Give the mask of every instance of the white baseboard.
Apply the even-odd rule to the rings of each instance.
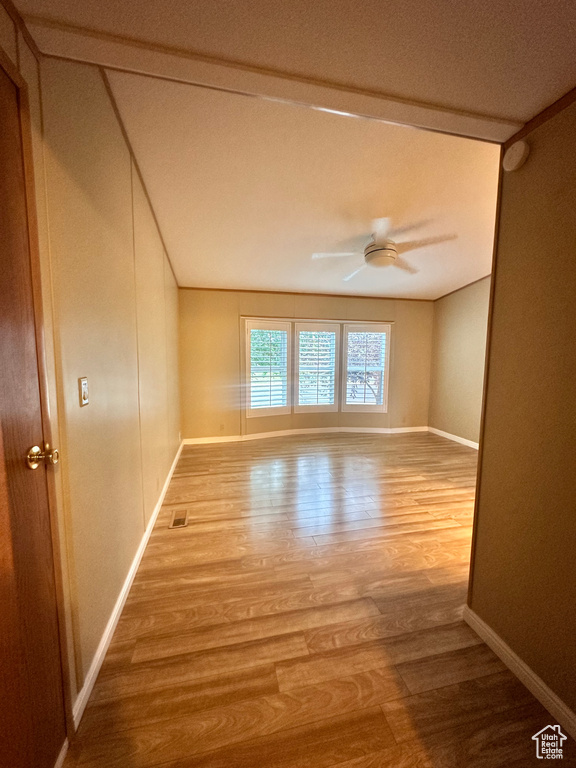
[[[572,737],[576,739],[576,715],[545,683],[505,642],[499,635],[476,614],[469,606],[465,606],[463,618],[467,623],[485,642],[504,663],[555,718],[561,726],[565,728]]]
[[[478,450],[479,446],[478,443],[438,429],[432,427],[428,427],[428,431],[432,433],[445,438],[459,443]]]
[[[209,444],[216,443],[223,443],[238,442],[244,439],[241,435],[232,435],[228,436],[209,437],[189,438],[184,438],[182,441],[183,445]],[[276,433],[269,433],[275,435]]]
[[[69,743],[67,737],[64,742],[58,757],[54,765],[54,768],[62,768],[65,759],[68,751]]]
[[[342,433],[359,433],[390,434],[420,432],[427,432],[429,428],[425,426],[413,427],[390,428],[370,427],[338,427],[313,428],[291,429],[241,435],[221,436],[193,438],[184,438],[183,444],[190,445],[216,443],[235,442],[283,436],[309,434]]]
[[[113,635],[148,541],[160,510],[175,468],[181,453],[183,445],[181,442],[151,517],[144,533],[125,580],[101,639],[81,689],[73,706],[73,717],[75,728],[78,727]]]
[[[390,428],[372,427],[345,427],[338,426],[334,427],[292,429],[240,435],[218,436],[191,438],[185,438],[182,442],[186,445],[190,445],[237,442],[275,437],[294,435],[336,433],[358,433],[393,434],[423,432],[429,432],[478,450],[479,443],[427,426]]]

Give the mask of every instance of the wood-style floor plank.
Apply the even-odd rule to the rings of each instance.
[[[201,652],[177,656],[172,658],[156,660],[145,664],[132,664],[121,669],[115,668],[110,675],[102,675],[93,694],[95,700],[116,698],[134,692],[151,690],[168,684],[175,685],[216,675],[284,660],[309,655],[302,632],[222,647]]]
[[[465,592],[459,584],[458,590],[452,595],[437,601],[431,599],[428,605],[420,593],[415,594],[405,594],[403,599],[379,601],[376,586],[374,601],[381,606],[381,614],[377,617],[320,628],[306,632],[306,640],[308,647],[312,653],[361,644],[436,627],[442,627],[462,619]]]
[[[91,702],[86,711],[82,722],[80,735],[87,734],[91,738],[167,720],[246,699],[256,698],[278,692],[278,685],[274,664],[261,667],[253,667],[197,681],[140,691],[122,696],[119,707],[114,698]]]
[[[333,623],[344,622],[379,615],[378,608],[370,598],[361,598],[356,600],[249,619],[201,629],[188,633],[171,634],[144,639],[137,642],[132,661],[136,663],[201,651],[208,649],[279,636]]]
[[[407,690],[394,670],[388,669],[346,676],[336,680],[213,708],[187,716],[173,719],[168,723],[154,723],[111,734],[104,738],[90,734],[84,737],[79,764],[93,767],[104,765],[111,768],[128,764],[133,768],[150,768],[155,765],[217,749],[249,739],[373,708],[397,696],[407,694]]]
[[[327,767],[385,748],[394,743],[394,737],[381,711],[377,708],[365,710],[342,717],[334,717],[247,741],[222,749],[200,755],[193,762],[194,768],[244,768],[260,766],[267,768],[318,768]],[[189,768],[190,762],[186,759],[170,764],[169,768]]]
[[[397,742],[406,742],[428,734],[437,733],[523,705],[528,705],[532,700],[532,696],[511,672],[507,670],[501,672],[434,689],[430,691],[384,703],[382,708],[388,722],[392,728]]]
[[[518,707],[505,712],[492,713],[486,717],[461,726],[403,743],[396,748],[388,749],[340,763],[337,768],[526,768],[539,765],[531,737],[550,716],[538,703],[532,702],[528,705]]]
[[[412,694],[434,689],[501,671],[505,669],[504,665],[484,643],[421,658],[396,665],[397,669]]]
[[[536,761],[531,736],[551,718],[462,619],[467,589],[477,452],[433,435],[417,433],[400,435],[306,435],[218,445],[185,446],[80,727],[64,768],[331,768],[522,768]],[[189,512],[187,528],[167,528],[174,510]]]

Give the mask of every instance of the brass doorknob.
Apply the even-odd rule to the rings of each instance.
[[[26,461],[28,468],[34,470],[38,468],[41,462],[46,462],[55,465],[59,463],[59,452],[57,449],[49,450],[48,444],[43,451],[37,444],[30,449],[26,457]]]

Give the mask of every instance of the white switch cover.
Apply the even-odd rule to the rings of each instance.
[[[78,379],[79,384],[79,388],[80,404],[81,407],[89,404],[89,398],[88,379],[85,377]]]

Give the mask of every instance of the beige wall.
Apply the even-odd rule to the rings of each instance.
[[[134,230],[137,342],[138,358],[140,441],[145,524],[149,522],[177,449],[176,444],[179,426],[170,422],[171,403],[178,402],[178,396],[174,399],[171,384],[177,373],[173,359],[169,367],[169,344],[177,334],[177,328],[171,327],[170,334],[167,325],[169,305],[177,291],[174,280],[172,286],[166,282],[165,270],[171,275],[160,237],[141,182],[134,167],[132,167]]]
[[[177,450],[179,425],[177,386],[176,321],[177,289],[150,209],[99,71],[89,66],[47,59],[41,64],[47,221],[41,240],[44,263],[44,280],[54,300],[47,313],[50,326],[53,312],[56,405],[59,409],[61,461],[59,475],[67,558],[76,690],[80,689],[133,560]],[[91,403],[82,409],[79,405],[78,377],[88,376]],[[37,176],[44,175],[38,159]]]
[[[405,427],[426,426],[428,422],[429,380],[432,341],[433,303],[429,302],[341,297],[326,297],[285,294],[214,291],[196,289],[179,289],[182,438],[189,438],[248,434],[288,429],[343,426],[352,427]],[[300,414],[272,417],[245,418],[241,407],[241,394],[243,347],[241,316],[251,316],[378,321],[393,323],[392,333],[388,413],[332,413]]]
[[[522,169],[504,176],[497,252],[480,480],[479,484],[471,598],[471,607],[572,710],[576,712],[576,675],[575,652],[576,622],[576,579],[574,575],[576,474],[576,365],[575,342],[576,318],[576,218],[573,211],[576,192],[576,103],[529,134],[530,156]]]
[[[479,435],[485,360],[486,334],[490,287],[490,278],[488,277],[434,302],[434,333],[431,377],[429,426],[477,443]]]

